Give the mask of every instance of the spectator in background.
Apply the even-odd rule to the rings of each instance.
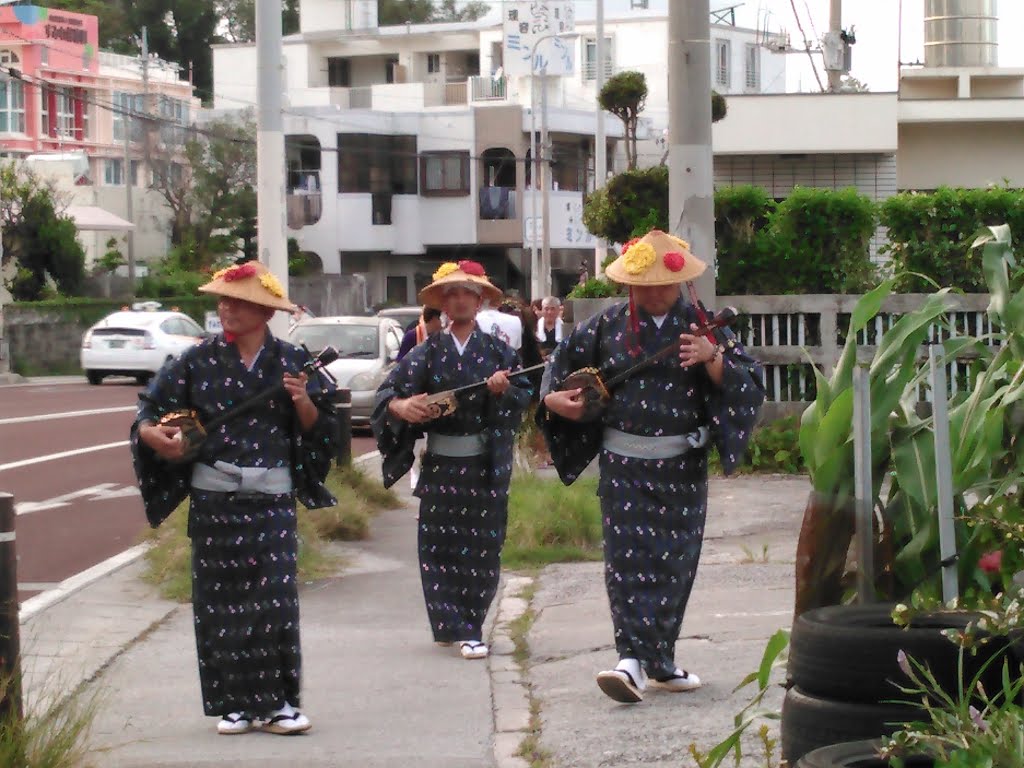
[[[545,362],[534,334],[523,333],[519,350],[522,367],[527,368]],[[499,307],[499,312],[518,319],[523,328],[530,328],[536,321],[530,306],[520,302],[506,299]],[[526,375],[531,383],[533,390],[532,402],[537,403],[543,371],[539,370]]]
[[[505,313],[493,308],[489,303],[485,302],[484,308],[477,313],[476,321],[481,330],[503,341],[515,350],[518,351],[522,345],[524,334],[524,327],[519,316]]]
[[[563,337],[563,322],[561,318],[562,306],[558,297],[550,296],[542,300],[542,308],[541,317],[538,322],[536,335],[539,343],[542,355],[547,358]]]
[[[419,321],[410,327],[406,332],[403,337],[396,360],[399,361],[414,347],[425,340],[428,336],[441,330],[442,324],[440,310],[429,307],[424,307]]]

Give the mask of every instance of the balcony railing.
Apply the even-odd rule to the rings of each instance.
[[[469,77],[471,97],[473,101],[503,100],[507,98],[507,78],[503,76],[499,78],[480,76]]]
[[[481,187],[479,191],[479,219],[484,220],[513,220],[517,218],[516,203],[516,189],[504,187]]]

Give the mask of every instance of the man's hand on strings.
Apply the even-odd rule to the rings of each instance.
[[[497,396],[503,395],[508,389],[510,384],[507,371],[502,370],[494,373],[488,378],[486,386],[491,393]]]
[[[691,333],[680,334],[680,350],[679,355],[682,367],[691,367],[698,364],[704,364],[712,362],[718,355],[717,346],[706,336],[702,335],[698,336]],[[690,327],[691,331],[696,331],[698,326],[691,323]]]
[[[584,413],[584,402],[581,396],[582,390],[578,388],[569,390],[552,391],[545,396],[544,403],[548,410],[568,420],[579,421]]]
[[[408,398],[391,400],[388,406],[389,411],[396,417],[406,422],[416,424],[430,420],[430,409],[426,402],[427,394],[423,393]]]
[[[140,425],[138,432],[139,439],[161,457],[168,460],[181,459],[184,455],[185,447],[181,429],[176,426],[149,424]]]

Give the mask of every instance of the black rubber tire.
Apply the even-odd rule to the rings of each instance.
[[[868,740],[843,743],[820,748],[806,754],[797,762],[794,768],[888,768],[890,762],[879,757],[880,740]],[[933,768],[934,760],[929,757],[907,757],[904,764],[909,768]]]
[[[85,370],[87,380],[90,385],[101,385],[103,378],[103,374],[97,371],[93,370]]]
[[[135,379],[136,383],[140,386],[145,386],[149,383],[153,376],[153,372],[142,372],[135,375]]]
[[[902,729],[905,723],[927,719],[923,708],[890,704],[873,704],[832,700],[810,695],[792,687],[786,694],[782,704],[781,735],[782,754],[791,766],[806,754],[822,747],[853,741],[876,739]]]
[[[825,607],[805,612],[794,622],[790,642],[788,673],[790,683],[806,693],[836,700],[869,703],[890,702],[907,698],[895,685],[910,682],[898,666],[897,653],[902,650],[916,661],[929,667],[943,690],[955,696],[958,690],[957,675],[959,648],[941,633],[945,629],[963,629],[977,615],[964,612],[945,612],[918,616],[909,629],[902,629],[891,621],[892,603]],[[998,690],[1007,642],[996,639],[982,645],[977,652],[964,654],[964,682],[968,684],[993,654],[1000,656],[989,664],[982,679],[987,690]]]

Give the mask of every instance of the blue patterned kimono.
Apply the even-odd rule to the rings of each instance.
[[[638,659],[650,677],[666,679],[675,672],[674,650],[697,568],[703,537],[707,496],[706,448],[700,447],[670,459],[630,458],[602,447],[605,427],[648,438],[692,434],[707,426],[727,474],[740,462],[764,396],[759,365],[746,355],[728,330],[715,332],[724,350],[723,383],[716,388],[701,365],[683,369],[677,354],[661,360],[616,386],[602,420],[586,424],[564,420],[541,405],[536,417],[548,443],[552,459],[564,483],[571,484],[598,454],[600,473],[599,489],[604,533],[605,577],[619,657]],[[629,354],[630,324],[627,304],[618,305],[576,327],[554,351],[541,394],[558,389],[569,374],[583,367],[597,367],[606,381],[678,339],[697,320],[695,310],[680,298],[659,328],[649,314],[638,309],[640,355]]]
[[[484,618],[497,590],[500,574],[500,556],[507,525],[508,493],[512,470],[514,438],[532,391],[527,376],[513,377],[506,393],[496,398],[483,386],[457,396],[458,406],[452,414],[418,426],[398,420],[388,413],[388,403],[395,397],[403,398],[422,393],[435,393],[484,380],[499,370],[517,370],[518,356],[506,343],[475,328],[461,356],[450,333],[433,334],[401,360],[378,390],[372,425],[383,460],[384,484],[390,486],[405,474],[413,464],[413,443],[427,431],[456,436],[483,434],[487,448],[479,455],[463,457],[442,456],[428,450],[423,459],[419,481],[414,493],[420,500],[418,543],[420,574],[429,622],[436,642],[481,641]]]
[[[301,661],[296,566],[297,559],[296,498],[311,509],[336,503],[323,483],[330,466],[337,426],[329,393],[315,376],[307,387],[320,415],[310,432],[302,434],[289,394],[282,392],[211,431],[195,461],[209,465],[221,460],[242,467],[291,468],[293,492],[280,494],[224,493],[189,488],[192,464],[171,464],[163,461],[138,439],[138,425],[144,420],[156,422],[162,414],[181,409],[195,409],[204,423],[260,392],[281,384],[284,372],[297,374],[307,357],[304,351],[269,335],[251,370],[245,367],[236,346],[219,337],[202,342],[163,367],[140,398],[137,418],[131,433],[133,455],[149,523],[156,527],[186,496],[191,496],[187,529],[192,542],[192,600],[204,713],[219,717],[235,711],[260,716],[288,704],[299,706]]]

